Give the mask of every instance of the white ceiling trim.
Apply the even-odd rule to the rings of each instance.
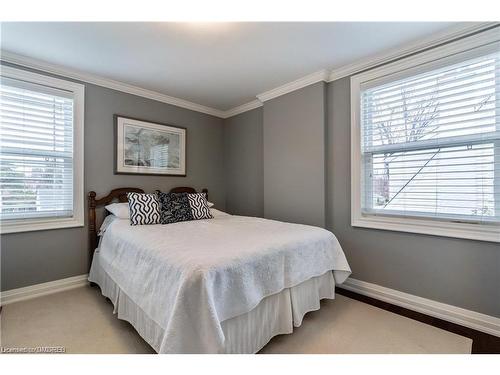
[[[256,98],[255,100],[233,108],[225,111],[224,112],[223,118],[227,118],[232,117],[238,114],[246,112],[259,107],[263,106],[263,102],[257,99]]]
[[[464,26],[460,25],[443,32],[435,34],[431,37],[423,39],[402,48],[397,48],[350,64],[329,70],[322,70],[311,74],[263,93],[256,95],[256,96],[262,104],[266,101],[297,90],[320,81],[331,82],[392,61],[406,57],[411,55],[463,37],[500,25],[498,22],[484,22]],[[256,108],[256,107],[249,106],[252,102],[236,107],[225,112],[225,118],[233,116],[232,111],[236,109],[243,109],[248,105],[247,111]],[[239,110],[235,114],[241,113],[245,110]]]
[[[330,74],[328,70],[324,69],[303,77],[291,82],[257,95],[257,98],[262,102],[270,100],[283,95],[297,90],[315,83],[328,80]]]
[[[59,65],[53,64],[40,60],[16,54],[2,50],[0,53],[0,60],[10,63],[65,77],[127,93],[169,104],[179,107],[203,113],[222,118],[224,118],[224,111],[195,103],[185,100],[121,82],[105,78],[95,75],[67,68]]]
[[[192,102],[150,90],[76,70],[71,69],[58,65],[5,51],[0,50],[0,60],[14,64],[81,81],[165,103],[225,119],[262,106],[264,102],[297,90],[312,84],[323,81],[330,82],[404,57],[481,31],[500,24],[496,22],[485,22],[455,27],[446,31],[401,48],[395,49],[340,67],[329,70],[324,69],[308,75],[278,87],[256,95],[256,99],[225,111]]]
[[[332,69],[328,81],[329,82],[387,63],[440,45],[486,29],[495,26],[499,26],[500,24],[496,22],[487,22],[483,23],[475,23],[472,25],[452,27],[443,32],[437,33],[429,37],[407,45],[403,48],[396,48],[358,61],[354,63],[345,65],[341,67]]]

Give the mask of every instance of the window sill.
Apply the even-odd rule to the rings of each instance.
[[[7,222],[0,223],[0,234],[14,233],[36,231],[58,229],[76,227],[83,227],[84,225],[83,218],[79,219],[72,217],[74,218],[61,218],[24,220],[14,220]]]
[[[433,220],[380,216],[374,216],[365,215],[357,217],[353,217],[350,224],[354,227],[359,227],[411,233],[423,234],[446,237],[458,238],[494,242],[500,242],[500,227],[496,225],[462,223],[448,222]]]

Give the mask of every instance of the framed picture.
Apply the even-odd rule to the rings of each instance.
[[[155,175],[186,176],[186,129],[165,124],[146,121],[118,115],[114,115],[115,129],[115,174],[132,174]]]

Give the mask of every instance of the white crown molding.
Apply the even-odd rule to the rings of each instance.
[[[257,95],[257,98],[262,102],[264,102],[297,90],[315,83],[323,81],[327,81],[329,77],[329,70],[323,69],[283,85],[273,89]]]
[[[449,28],[443,32],[435,34],[432,36],[407,45],[403,48],[395,48],[353,63],[329,70],[322,70],[298,79],[294,81],[257,95],[257,97],[262,103],[269,100],[291,92],[321,81],[331,82],[344,77],[408,56],[452,41],[496,26],[500,26],[499,22],[483,22],[481,23],[468,23]],[[233,116],[231,113],[233,109],[231,109],[226,112],[226,118]],[[244,106],[234,107],[239,108]]]
[[[10,63],[68,78],[127,93],[191,110],[222,118],[224,117],[224,111],[195,103],[182,99],[139,87],[76,70],[21,55],[15,54],[8,51],[0,50],[0,60]]]
[[[428,315],[496,336],[500,338],[500,318],[495,317],[443,303],[413,295],[359,280],[349,278],[339,287],[345,289],[370,297]]]
[[[228,110],[224,111],[223,118],[227,118],[232,117],[241,113],[243,113],[259,107],[263,106],[263,104],[260,100],[256,99],[252,101],[233,108]]]
[[[21,288],[14,289],[6,291],[0,293],[0,306],[3,306],[12,303],[26,300],[47,295],[80,287],[88,284],[88,274],[81,275],[57,280]]]
[[[476,23],[464,25],[459,25],[410,44],[406,44],[403,48],[396,48],[369,57],[337,68],[332,69],[329,75],[328,82],[329,82],[390,62],[440,45],[476,33],[494,26],[499,26],[500,24],[496,22],[485,22],[483,23]]]
[[[71,69],[58,65],[1,50],[0,55],[0,60],[10,63],[85,82],[161,102],[225,119],[261,106],[266,101],[297,90],[321,81],[330,82],[404,57],[484,30],[496,26],[500,26],[499,22],[483,22],[481,23],[466,23],[452,28],[401,48],[393,49],[362,60],[355,63],[328,70],[324,69],[308,75],[257,95],[257,99],[224,111],[219,109],[206,106],[136,86]]]

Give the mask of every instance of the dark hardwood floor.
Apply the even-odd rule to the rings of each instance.
[[[376,299],[359,294],[340,287],[336,289],[337,293],[345,296],[374,306],[433,326],[450,332],[473,339],[472,350],[472,354],[500,354],[500,337],[498,337],[469,328],[424,314],[417,312]]]

